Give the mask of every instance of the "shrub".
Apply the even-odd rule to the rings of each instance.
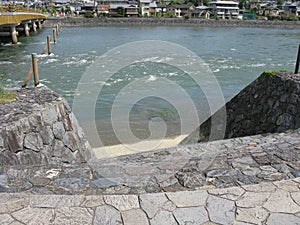
[[[87,11],[86,13],[85,11],[84,17],[87,18],[94,18],[94,13],[91,11]]]
[[[5,91],[3,86],[4,85],[0,84],[0,102],[5,102],[14,100],[16,96],[16,93],[11,91]]]

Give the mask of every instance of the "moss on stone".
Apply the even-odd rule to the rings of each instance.
[[[285,72],[289,72],[285,70],[269,70],[265,71],[260,75],[264,77],[270,76],[274,76],[276,74],[282,72],[280,73]]]
[[[0,84],[0,102],[5,102],[14,100],[16,97],[16,93],[12,91],[5,91],[3,85]]]

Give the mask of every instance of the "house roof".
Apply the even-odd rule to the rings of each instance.
[[[140,3],[149,3],[150,5],[151,1],[152,0],[140,0]]]
[[[197,6],[196,9],[205,10],[210,8],[211,7],[205,6]]]
[[[168,6],[170,7],[182,9],[188,9],[192,6],[186,5],[181,5],[176,4]]]

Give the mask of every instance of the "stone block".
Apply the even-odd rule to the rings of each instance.
[[[261,224],[265,221],[269,214],[265,209],[259,206],[260,207],[250,208],[238,208],[237,211],[236,218],[239,222],[240,221],[253,224]]]
[[[57,113],[54,107],[48,107],[44,109],[41,113],[42,118],[44,123],[49,126],[53,125],[58,119]]]
[[[145,213],[145,212],[140,209],[133,209],[131,210],[122,212],[122,216],[124,225],[149,225],[148,219]]]
[[[267,220],[266,223],[268,225],[293,225],[300,224],[300,218],[296,216],[291,214],[277,213],[271,213],[271,214]]]
[[[187,207],[204,206],[208,197],[207,191],[203,190],[199,190],[201,191],[185,191],[170,193],[166,193],[167,197],[178,207]]]
[[[65,133],[65,129],[64,126],[62,122],[57,122],[53,124],[53,133],[55,138],[60,140],[64,140],[63,139]]]
[[[24,147],[31,150],[38,152],[43,148],[43,141],[39,133],[30,133],[26,135],[24,141]]]
[[[111,206],[105,205],[104,205],[96,208],[95,213],[95,215],[93,223],[95,225],[103,224],[108,225],[123,225],[120,212]]]
[[[167,225],[165,224],[172,225],[178,225],[178,224],[175,219],[172,213],[167,211],[159,211],[159,212],[155,214],[155,216],[151,219],[150,220],[150,224],[153,225]]]
[[[84,200],[84,196],[76,195],[71,195],[73,196],[67,195],[34,195],[32,196],[31,197],[31,207],[36,208],[55,208],[57,209],[67,207],[78,207],[82,204]]]
[[[139,204],[138,197],[135,195],[106,195],[108,196],[104,196],[104,201],[107,202],[105,203],[114,207],[120,211],[124,211],[128,210],[135,209],[139,208]]]
[[[179,208],[175,210],[173,214],[176,219],[177,222],[178,220],[179,225],[185,225],[187,224],[192,225],[196,225],[205,223],[205,222],[209,221],[209,220],[207,212],[204,207],[192,207],[188,208]]]
[[[281,190],[277,190],[276,192],[272,193],[268,199],[263,206],[268,210],[271,212],[288,213],[293,213],[300,212],[300,206],[295,203],[288,192]]]
[[[52,224],[52,222],[54,218],[54,213],[52,209],[34,208],[26,207],[28,208],[25,208],[16,212],[12,213],[12,216],[22,223],[30,225],[39,224]]]
[[[227,224],[232,224],[235,219],[236,209],[234,202],[232,201],[217,197],[213,196],[209,196],[209,197],[207,201],[207,207],[206,207],[208,211],[210,220],[213,222],[226,225]]]
[[[48,145],[52,145],[54,138],[53,132],[52,131],[50,127],[51,126],[47,126],[43,127],[40,131],[40,134],[43,141],[43,144]]]
[[[1,225],[9,225],[15,220],[8,214],[0,214],[0,219]]]
[[[66,207],[65,208],[61,208],[55,209],[55,219],[54,219],[52,224],[92,224],[93,220],[93,210],[87,208],[75,207],[69,207],[71,208]]]
[[[156,194],[144,194],[140,195],[140,200],[141,208],[145,211],[149,218],[153,218],[158,211],[163,207],[168,200],[164,193],[158,193]]]
[[[68,147],[71,151],[75,151],[79,149],[78,145],[79,141],[78,137],[77,136],[74,132],[66,132],[63,138],[63,141],[64,145]]]

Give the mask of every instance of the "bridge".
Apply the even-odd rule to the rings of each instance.
[[[42,23],[46,20],[46,15],[41,13],[33,12],[0,12],[0,37],[1,39],[7,37],[11,38],[11,40],[13,44],[17,44],[19,32],[23,33],[26,37],[30,35],[30,31],[35,32],[42,27]]]

